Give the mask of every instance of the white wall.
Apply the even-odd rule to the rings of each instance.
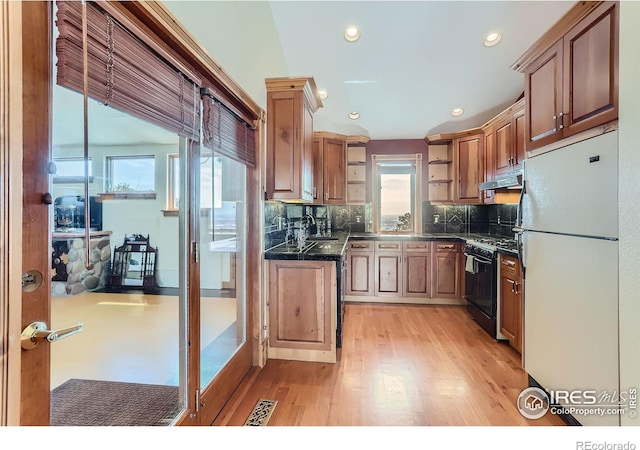
[[[640,2],[624,1],[620,3],[620,58],[619,99],[620,103],[619,126],[619,220],[620,227],[619,286],[620,348],[620,386],[623,391],[632,388],[640,389],[640,205],[640,57],[640,29],[638,25],[640,18]],[[631,419],[629,415],[622,415],[622,425],[640,425],[640,418]]]
[[[178,217],[165,217],[162,210],[167,207],[167,173],[168,153],[178,153],[178,136],[174,145],[143,144],[128,146],[91,146],[89,151],[93,166],[94,182],[90,184],[89,193],[93,195],[104,192],[105,157],[109,156],[128,155],[155,155],[155,183],[157,195],[156,200],[144,199],[132,199],[108,200],[103,202],[103,230],[112,231],[111,240],[112,249],[123,244],[125,234],[138,234],[149,235],[151,245],[158,248],[157,276],[159,285],[165,287],[178,287]],[[61,195],[84,195],[82,184],[53,184],[52,194],[55,199]],[[68,146],[63,148],[54,148],[54,157],[69,156],[80,156],[83,149],[76,146]]]
[[[162,3],[208,52],[211,56],[262,108],[266,110],[266,90],[264,79],[268,77],[285,77],[289,75],[282,48],[274,23],[269,2],[265,1],[181,1],[169,0]]]

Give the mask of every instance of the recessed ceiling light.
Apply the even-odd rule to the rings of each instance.
[[[359,39],[360,35],[360,30],[355,26],[350,26],[345,30],[344,35],[345,39],[350,42],[353,42]]]
[[[318,92],[319,96],[322,100],[326,99],[328,96],[328,94],[326,90],[319,90]]]
[[[465,111],[461,108],[456,108],[451,111],[451,115],[455,117],[461,116],[464,112]]]
[[[501,34],[499,33],[492,33],[488,35],[487,35],[484,41],[484,46],[489,47],[493,46],[499,43],[501,39]]]
[[[350,112],[348,116],[349,118],[353,120],[357,120],[360,116],[361,115],[357,112]]]

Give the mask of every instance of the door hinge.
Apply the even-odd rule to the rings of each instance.
[[[196,263],[200,262],[199,261],[199,243],[193,240],[191,244],[192,248],[193,262]]]
[[[199,390],[195,390],[195,409],[196,413],[199,412],[200,406],[200,392]]]

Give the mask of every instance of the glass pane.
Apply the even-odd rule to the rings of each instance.
[[[201,187],[200,198],[202,207],[200,235],[201,257],[201,387],[205,387],[218,373],[230,359],[241,344],[245,342],[245,281],[246,203],[245,199],[246,173],[245,166],[226,157],[214,154],[212,158],[203,158],[201,162],[200,179]]]
[[[107,156],[108,166],[108,177],[106,181],[105,190],[108,192],[144,192],[155,191],[155,160],[154,156]]]
[[[388,174],[384,173],[380,175],[380,231],[413,231],[412,210],[412,174]]]
[[[51,328],[60,329],[83,323],[83,331],[51,345],[51,393],[52,425],[168,425],[184,408],[186,396],[186,295],[179,271],[186,263],[180,242],[186,240],[186,233],[181,228],[179,217],[165,217],[168,155],[183,153],[184,140],[176,135],[91,100],[89,104],[89,153],[93,164],[94,182],[88,185],[91,229],[89,243],[85,241],[84,184],[60,183],[51,184],[55,210],[51,217],[52,269]],[[53,159],[82,158],[84,150],[82,94],[53,85]],[[100,196],[110,186],[146,191],[157,190],[157,198],[117,198]]]
[[[54,159],[56,167],[56,177],[80,177],[84,176],[84,158],[66,158],[64,159]],[[92,161],[90,159],[89,164],[89,176],[93,175],[92,165]]]

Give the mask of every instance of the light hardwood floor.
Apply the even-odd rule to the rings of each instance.
[[[517,411],[516,400],[522,389],[528,387],[526,374],[521,368],[520,355],[508,345],[495,342],[469,317],[464,307],[451,306],[391,305],[349,304],[346,308],[343,346],[337,364],[269,360],[263,369],[255,369],[250,372],[213,425],[242,425],[259,399],[277,400],[278,404],[269,422],[269,426],[342,426],[505,425],[564,425],[561,419],[549,413],[539,420],[527,420]]]

